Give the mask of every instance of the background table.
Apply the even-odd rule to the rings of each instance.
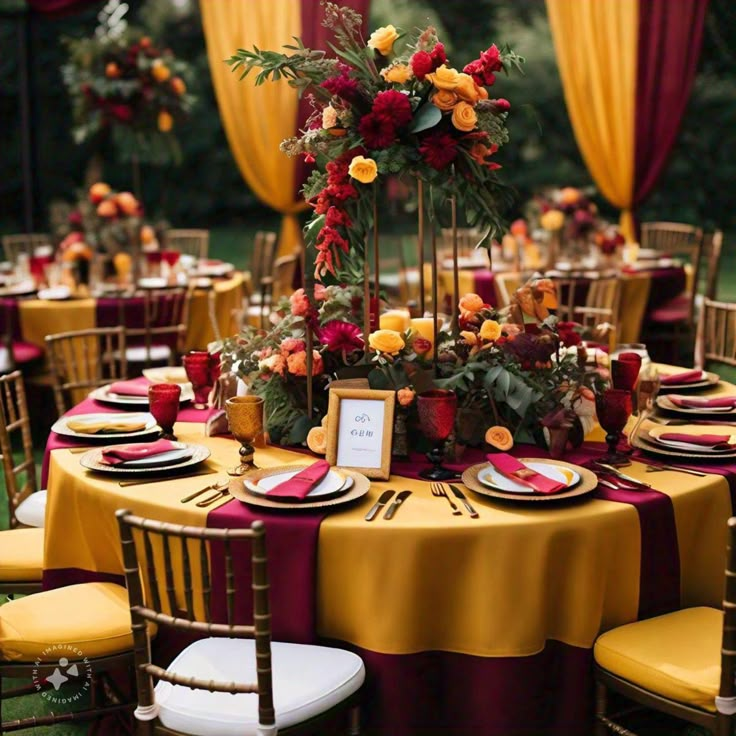
[[[736,467],[719,467],[703,478],[666,472],[649,475],[639,462],[626,471],[655,484],[656,492],[599,491],[582,503],[536,507],[503,504],[469,493],[481,518],[453,517],[445,500],[432,497],[428,483],[396,474],[387,482],[374,482],[366,499],[328,514],[263,512],[230,499],[208,510],[180,502],[180,498],[224,475],[171,479],[155,484],[121,488],[115,480],[82,471],[77,454],[59,448],[51,453],[45,551],[45,585],[53,586],[94,579],[121,581],[122,566],[114,511],[122,507],[157,519],[203,526],[245,526],[255,517],[266,520],[276,638],[295,641],[331,640],[358,651],[367,663],[366,718],[384,734],[419,734],[430,728],[446,733],[510,736],[514,734],[585,734],[590,723],[592,643],[599,631],[681,606],[720,605],[727,518],[733,513],[729,482],[736,478]],[[238,445],[226,437],[204,438],[201,423],[183,421],[175,429],[180,439],[209,445],[219,471],[234,463]],[[385,488],[413,490],[413,494],[392,521],[365,522],[362,516]],[[256,452],[256,463],[264,467],[304,461],[304,455],[276,447]],[[603,450],[595,444],[567,458],[579,462]],[[238,583],[247,592],[248,570],[240,569]],[[517,455],[540,454],[535,448],[523,447]],[[248,610],[247,595],[237,604],[240,612]],[[219,597],[213,580],[213,600]]]
[[[23,340],[45,348],[45,336],[66,331],[92,328],[97,326],[97,301],[91,298],[56,301],[30,299],[18,301],[21,336]],[[230,278],[213,282],[215,315],[222,338],[237,333],[237,326],[234,322],[233,312],[242,307],[243,274],[237,273]],[[185,350],[204,349],[215,337],[209,313],[209,298],[207,290],[195,289],[190,300]]]

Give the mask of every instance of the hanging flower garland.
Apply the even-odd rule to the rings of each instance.
[[[121,160],[163,165],[172,161],[179,163],[181,154],[175,131],[187,117],[195,98],[187,92],[187,80],[190,76],[189,65],[174,56],[170,49],[162,49],[141,30],[129,27],[123,18],[124,10],[113,1],[99,15],[100,23],[93,38],[67,39],[70,59],[61,72],[72,102],[74,123],[73,134],[76,142],[81,143],[103,130],[109,130]]]

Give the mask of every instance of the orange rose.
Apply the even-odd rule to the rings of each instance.
[[[581,199],[582,195],[579,189],[572,187],[564,187],[559,194],[559,200],[561,204],[568,205],[574,205]]]
[[[451,121],[454,127],[459,130],[465,132],[470,132],[476,127],[477,121],[477,116],[471,104],[461,101],[453,109]]]
[[[111,188],[106,182],[97,182],[90,187],[89,192],[89,199],[94,204],[98,204],[110,194]]]
[[[116,205],[114,201],[110,199],[106,199],[99,203],[96,211],[98,216],[102,217],[107,218],[115,217],[118,213]]]
[[[165,110],[161,110],[158,115],[158,121],[157,119],[158,128],[161,132],[168,133],[173,127],[173,117],[169,112]]]
[[[304,350],[288,355],[287,360],[287,368],[289,373],[298,376],[307,376],[306,353]],[[313,351],[313,358],[312,375],[318,375],[322,373],[324,369],[322,358],[317,351]]]
[[[307,436],[306,442],[309,449],[316,454],[322,455],[326,454],[327,444],[327,430],[320,426],[311,428]]]
[[[476,333],[471,331],[460,331],[460,335],[467,344],[473,346],[478,343],[478,337]]]
[[[180,96],[186,92],[186,85],[184,81],[179,77],[175,77],[171,79],[170,85],[172,89],[177,96]]]
[[[486,320],[481,324],[480,336],[483,340],[490,341],[496,341],[501,335],[502,329],[500,324],[495,320]]]
[[[407,64],[397,63],[390,67],[381,71],[381,75],[385,81],[392,83],[405,84],[413,75],[412,69]]]
[[[448,68],[444,63],[433,73],[427,74],[426,77],[437,89],[441,89],[453,91],[457,87],[460,75],[454,68]]]
[[[528,229],[526,221],[520,218],[511,223],[510,230],[511,234],[516,235],[514,236],[527,235],[528,233]]]
[[[120,69],[117,63],[113,62],[109,62],[105,68],[105,76],[111,79],[114,79],[120,77],[121,73]]]
[[[486,443],[501,451],[507,451],[511,449],[514,443],[513,437],[508,428],[498,425],[489,428],[485,435],[485,439]]]
[[[413,401],[415,396],[414,390],[408,387],[397,390],[397,399],[401,407],[409,406]]]
[[[453,92],[448,90],[440,89],[432,96],[431,101],[436,107],[442,111],[451,111],[458,102],[458,96]]]
[[[455,91],[461,99],[473,105],[480,99],[480,95],[478,86],[470,75],[461,72],[458,76],[458,84]]]
[[[120,211],[124,214],[129,216],[136,215],[139,210],[139,202],[131,192],[120,192],[115,197],[115,202]]]
[[[141,229],[140,233],[141,243],[144,245],[148,245],[152,243],[156,240],[156,236],[154,228],[149,225],[144,225]]]
[[[151,73],[155,80],[159,82],[166,82],[171,76],[171,70],[165,65],[161,59],[155,59],[151,68]]]
[[[470,293],[463,296],[460,300],[458,305],[462,317],[469,319],[473,317],[479,311],[484,308],[485,304],[480,296],[474,293]]]

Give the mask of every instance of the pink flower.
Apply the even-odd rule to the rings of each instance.
[[[317,301],[324,301],[327,297],[327,290],[325,286],[320,283],[316,283],[314,287],[314,299]]]
[[[349,353],[355,350],[362,350],[364,347],[364,342],[362,336],[362,332],[358,326],[351,323],[338,320],[333,320],[326,323],[318,332],[319,341],[326,346],[329,351],[334,352],[339,352],[343,351]]]
[[[306,316],[309,312],[309,301],[303,288],[299,288],[290,296],[291,314],[295,316]]]
[[[306,345],[304,341],[300,339],[294,338],[286,338],[282,343],[280,347],[282,353],[294,353],[306,350]]]

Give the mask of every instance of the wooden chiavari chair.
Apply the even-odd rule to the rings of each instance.
[[[571,321],[580,323],[586,328],[594,330],[604,324],[608,324],[616,333],[619,320],[620,292],[620,281],[616,278],[585,279],[565,278],[553,278],[557,290],[558,302],[557,315],[561,321]]]
[[[19,254],[25,254],[31,257],[37,247],[43,246],[51,244],[51,237],[45,233],[23,233],[19,234],[10,234],[2,237],[2,245],[5,259],[16,264]]]
[[[249,529],[212,529],[178,525],[141,518],[125,510],[117,511],[125,572],[130,601],[138,698],[138,736],[208,733],[214,727],[221,736],[252,734],[262,736],[315,732],[320,722],[350,708],[353,735],[358,733],[357,693],[364,679],[364,665],[358,656],[343,650],[307,645],[271,642],[271,623],[264,523],[256,520]],[[207,637],[187,646],[166,669],[151,663],[149,634],[145,624],[149,623]],[[252,626],[235,620],[237,585],[235,565],[247,564],[248,554],[242,543],[249,543],[252,578]],[[213,581],[217,574],[224,581],[223,622],[213,622]],[[181,560],[183,589],[175,590],[173,560]],[[274,711],[274,701],[291,705],[281,713]],[[152,678],[160,680],[154,689]]]
[[[74,331],[46,336],[46,343],[55,401],[59,417],[80,400],[85,397],[89,390],[113,381],[127,377],[126,345],[126,332],[123,326]]]
[[[594,646],[596,693],[596,736],[606,736],[609,731],[630,736],[636,735],[613,720],[621,715],[607,713],[607,694],[610,689],[645,707],[660,711],[707,729],[715,736],[730,736],[736,718],[736,589],[736,516],[728,521],[728,542],[725,591],[723,611],[706,607],[690,608],[621,626],[600,636]]]
[[[736,367],[736,303],[730,303],[714,301],[706,297],[703,304],[703,310],[699,321],[699,325],[695,365],[700,368],[705,368],[708,361],[713,361]]]
[[[716,230],[712,233],[706,234],[703,239],[702,258],[704,258],[706,264],[704,297],[713,300],[717,299],[717,291],[721,258],[723,246],[723,232],[720,230]]]
[[[515,292],[522,286],[524,282],[520,273],[516,272],[502,272],[494,275],[494,279],[493,283],[496,294],[498,304],[500,308],[507,307],[510,303],[511,295]]]
[[[244,272],[244,279],[245,297],[250,306],[263,305],[265,301],[265,295],[263,287],[263,278],[269,276],[272,272],[275,258],[278,233],[269,231],[258,231],[255,235],[249,270]]]
[[[179,251],[180,253],[193,256],[197,258],[203,259],[208,257],[209,250],[210,232],[208,229],[168,229],[165,234],[165,240],[166,248]]]
[[[38,490],[31,433],[31,423],[26,398],[23,377],[19,370],[0,377],[0,456],[2,460],[5,485],[8,498],[10,528],[18,526],[43,527],[47,492]],[[17,465],[13,450],[13,441],[19,437],[22,453],[22,460]]]
[[[703,235],[702,229],[688,224],[671,222],[647,222],[641,224],[641,248],[650,249],[674,256],[689,256],[691,264],[695,265]]]
[[[7,595],[19,594],[23,595],[40,592],[42,588],[44,537],[44,529],[38,527],[18,528],[0,531],[0,594]]]

